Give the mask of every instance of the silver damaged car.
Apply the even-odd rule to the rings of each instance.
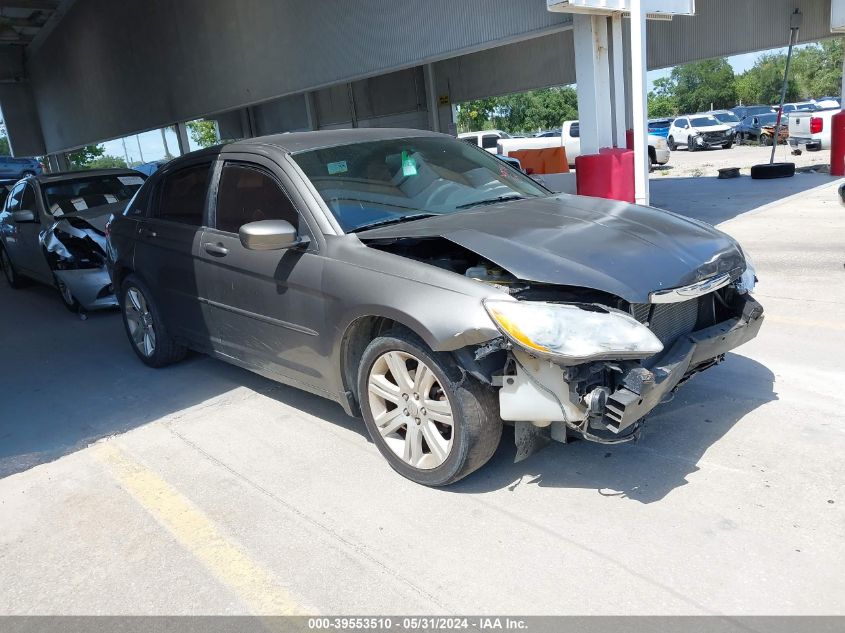
[[[495,453],[504,423],[515,425],[518,460],[548,441],[578,437],[605,444],[635,439],[648,413],[691,376],[720,362],[728,351],[755,337],[763,321],[761,306],[751,297],[756,274],[736,241],[709,225],[660,210],[608,200],[554,194],[487,152],[447,136],[415,130],[356,129],[279,135],[240,141],[182,156],[157,171],[109,226],[110,267],[130,344],[142,362],[156,368],[180,360],[190,348],[339,402],[350,415],[361,415],[376,447],[396,471],[421,484],[437,486],[453,483],[482,466]]]

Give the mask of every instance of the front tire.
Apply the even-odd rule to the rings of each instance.
[[[722,145],[722,148],[728,150],[726,149],[731,149],[733,145],[733,142],[729,142]]]
[[[693,152],[697,150],[693,137],[689,136],[687,140],[687,148],[689,152]]]
[[[26,280],[17,273],[8,255],[4,246],[0,242],[0,267],[2,267],[3,272],[9,286],[14,289],[18,289],[23,288],[26,284]]]
[[[358,371],[358,392],[363,415],[367,429],[376,446],[394,470],[414,482],[429,486],[444,486],[455,482],[481,467],[491,458],[499,444],[502,426],[496,393],[461,370],[451,355],[432,351],[419,337],[404,329],[394,329],[371,342],[364,352]]]
[[[80,304],[73,295],[69,287],[56,275],[54,275],[54,279],[55,285],[58,291],[63,304],[70,311],[74,313],[79,313]]]
[[[127,335],[134,351],[145,364],[153,368],[163,367],[183,359],[188,351],[185,347],[176,343],[170,336],[150,290],[134,275],[129,275],[122,283],[120,293],[120,306]]]
[[[667,139],[667,145],[670,151],[676,151],[677,147],[677,146],[673,137],[671,136],[670,135]]]

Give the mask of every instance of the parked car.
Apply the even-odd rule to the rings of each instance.
[[[733,128],[736,128],[740,124],[740,120],[738,116],[729,110],[715,110],[708,113],[704,113],[712,116],[720,122]]]
[[[142,173],[147,177],[151,175],[160,168],[168,162],[168,160],[159,160],[155,161],[151,161],[137,165],[131,168]]]
[[[795,112],[789,116],[788,127],[788,143],[795,148],[805,147],[809,151],[814,151],[831,148],[832,116],[842,111],[838,109],[831,109],[811,112]]]
[[[807,101],[809,102],[789,103],[785,103],[783,107],[783,113],[786,114],[797,111],[807,112],[811,112],[819,109],[815,103]],[[775,107],[776,112],[778,107]]]
[[[40,162],[35,158],[17,158],[10,156],[0,156],[0,178],[17,180],[29,176],[41,174],[43,170]]]
[[[458,138],[463,141],[472,143],[486,150],[491,153],[497,153],[497,142],[501,139],[508,139],[512,137],[509,134],[500,130],[484,130],[486,131],[464,133],[458,134]]]
[[[682,145],[687,147],[688,151],[693,151],[712,148],[731,149],[734,139],[734,131],[732,127],[722,123],[714,117],[709,115],[691,115],[679,117],[673,120],[667,140],[669,149],[673,151]]]
[[[575,166],[575,160],[581,153],[580,128],[579,121],[564,121],[560,133],[555,136],[546,136],[529,139],[503,139],[498,142],[498,154],[506,155],[510,152],[523,149],[539,149],[564,146],[569,167]],[[666,140],[659,136],[648,133],[649,153],[649,170],[655,165],[664,165],[669,162],[670,152]]]
[[[649,119],[647,129],[649,134],[666,138],[668,135],[672,120],[671,118],[662,118],[658,119]]]
[[[751,141],[762,142],[763,131],[766,126],[773,128],[776,124],[778,113],[763,113],[765,114],[752,115],[745,118],[735,129],[737,142]],[[788,135],[787,131],[784,135]]]
[[[813,102],[817,109],[821,110],[824,109],[837,109],[841,108],[841,97],[827,96],[829,97],[821,97],[817,99],[813,100]]]
[[[143,183],[145,177],[135,171],[123,169],[105,169],[42,175],[21,180],[13,186],[0,213],[0,262],[7,280],[13,288],[22,288],[27,280],[34,280],[57,288],[64,305],[73,311],[117,306],[106,264],[105,222],[112,213],[122,209]]]
[[[738,117],[741,121],[747,117],[750,116],[769,113],[777,111],[777,108],[765,105],[751,105],[747,106],[737,106],[729,110]]]
[[[554,130],[550,130],[539,132],[533,136],[536,138],[557,137],[561,136],[562,130],[560,129],[556,129]]]
[[[568,435],[610,444],[634,438],[646,415],[689,377],[721,361],[726,352],[757,336],[763,310],[751,296],[755,275],[735,240],[705,223],[658,210],[614,201],[553,194],[481,149],[444,135],[419,130],[359,129],[284,134],[239,141],[179,157],[151,176],[127,208],[112,219],[108,236],[112,278],[119,295],[128,341],[141,361],[155,368],[179,361],[189,347],[339,402],[349,414],[362,416],[375,445],[395,470],[416,482],[434,486],[452,483],[482,466],[496,451],[504,420],[514,423],[521,454],[548,438],[564,441]]]

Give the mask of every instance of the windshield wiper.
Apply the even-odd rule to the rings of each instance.
[[[442,214],[430,213],[419,213],[417,214],[408,214],[396,217],[386,219],[371,223],[356,227],[347,232],[351,233],[374,228],[394,224],[441,215]]]
[[[525,197],[520,195],[505,195],[494,198],[477,201],[456,206],[455,209],[464,209],[476,206],[496,204],[503,202],[526,199]]]

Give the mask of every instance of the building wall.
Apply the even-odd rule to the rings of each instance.
[[[432,0],[416,3],[383,0],[243,0],[150,0],[143,2],[116,2],[112,0],[78,0],[27,63],[47,148],[51,152],[265,101],[270,99],[419,65],[423,61],[443,58],[560,29],[569,23],[570,16],[548,13],[542,0]]]

